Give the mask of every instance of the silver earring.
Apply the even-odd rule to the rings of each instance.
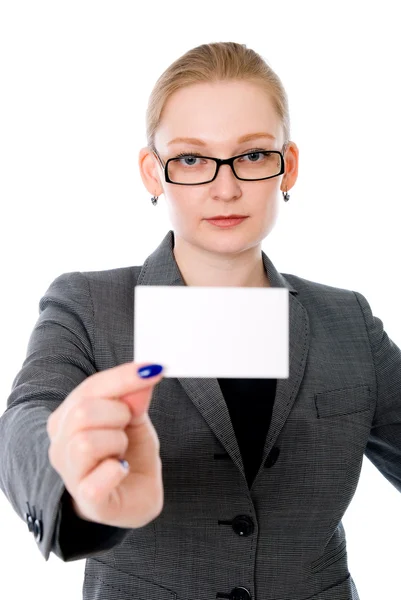
[[[157,205],[158,199],[158,197],[157,196],[153,196],[151,199],[151,201],[153,205]]]

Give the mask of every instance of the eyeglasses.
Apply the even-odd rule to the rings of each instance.
[[[279,151],[253,151],[226,159],[222,159],[206,156],[201,156],[196,153],[183,153],[177,157],[168,159],[165,165],[155,148],[153,152],[159,161],[164,171],[166,182],[181,185],[198,185],[212,182],[217,176],[221,165],[228,164],[237,179],[247,181],[258,181],[276,177],[284,173],[285,167],[283,154]],[[257,156],[256,161],[250,158]]]

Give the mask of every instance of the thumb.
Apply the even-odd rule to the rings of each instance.
[[[127,426],[138,425],[144,422],[144,416],[147,411],[149,407],[154,386],[146,388],[142,389],[136,392],[132,392],[120,397],[120,400],[126,404],[127,404],[131,411],[132,416],[131,420]]]

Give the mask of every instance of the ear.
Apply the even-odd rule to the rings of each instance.
[[[160,196],[164,191],[161,182],[161,178],[162,170],[158,160],[152,151],[147,147],[145,147],[140,150],[138,160],[141,178],[146,188],[151,195]]]
[[[298,173],[299,155],[299,151],[297,146],[294,142],[290,141],[287,147],[284,155],[285,167],[285,174],[282,181],[281,187],[281,191],[290,190],[294,186],[297,179]]]

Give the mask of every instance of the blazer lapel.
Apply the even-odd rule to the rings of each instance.
[[[296,297],[297,291],[282,274],[278,272],[266,254],[262,251],[263,262],[271,287],[286,287],[289,291],[289,378],[277,380],[276,394],[270,427],[266,439],[261,468],[275,443],[295,401],[304,374],[309,346],[309,323],[307,311]],[[197,408],[233,461],[245,477],[244,467],[227,406],[221,391],[217,378],[187,378],[179,377],[178,380],[191,400]],[[146,260],[143,265],[137,281],[137,285],[186,285],[182,277],[173,253],[174,243],[174,232],[170,230],[157,248]]]

